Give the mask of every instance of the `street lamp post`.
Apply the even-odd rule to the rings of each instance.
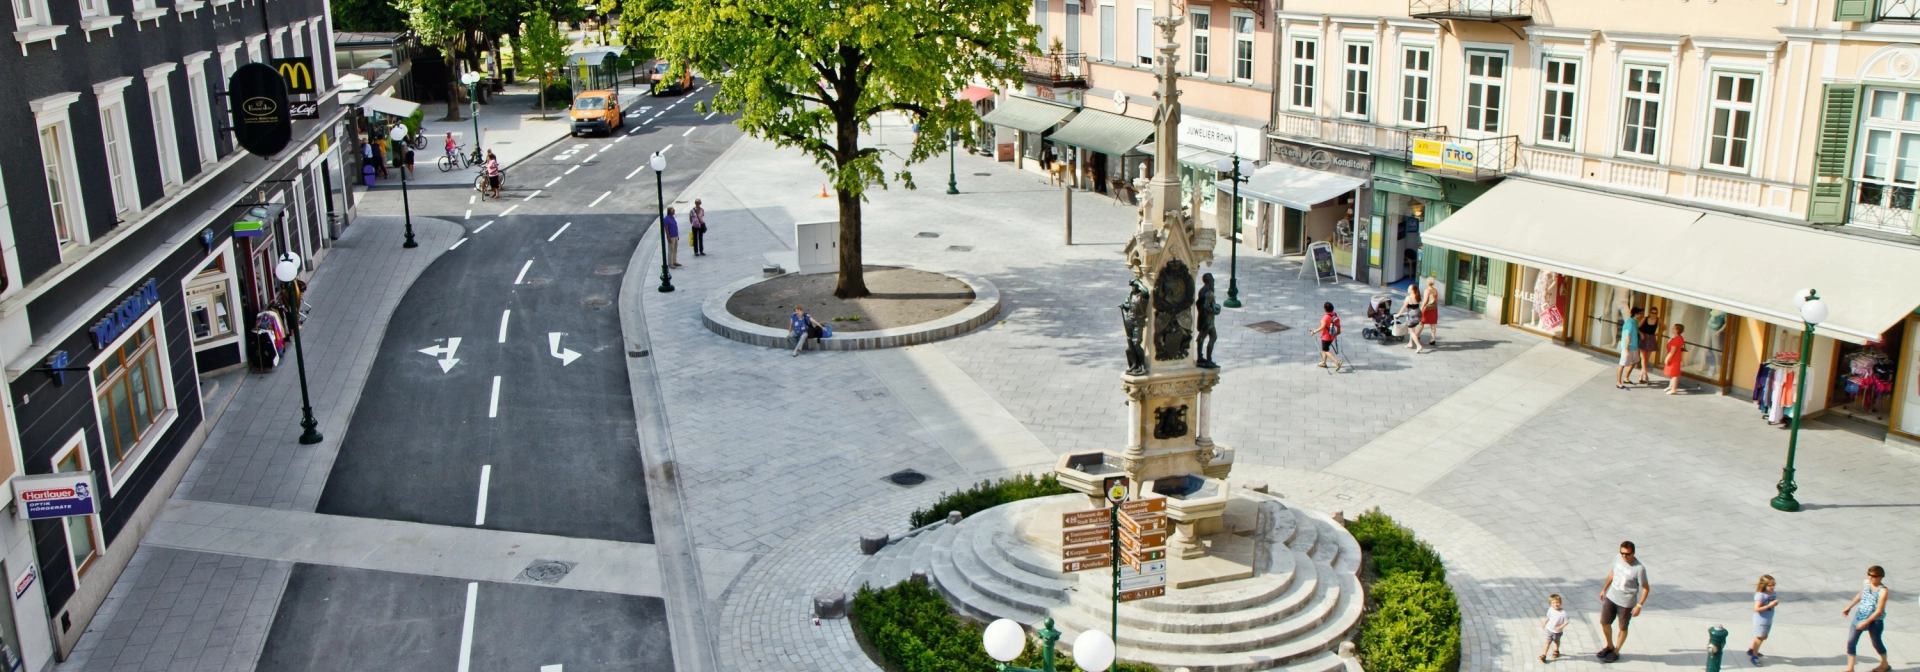
[[[658,288],[658,292],[665,293],[673,292],[674,288],[671,282],[671,276],[668,263],[668,249],[669,241],[665,228],[666,224],[662,180],[662,174],[666,166],[666,160],[660,152],[654,152],[650,159],[650,166],[656,173],[656,189],[660,228],[658,232],[661,243],[661,283]]]
[[[411,224],[410,207],[410,198],[407,186],[407,171],[406,164],[403,160],[401,169],[403,194],[403,211],[405,215],[405,241],[402,248],[414,248],[418,247]],[[408,135],[406,124],[402,123],[394,126],[390,129],[389,137],[396,142],[396,146],[401,148],[395,152],[404,156],[407,147],[405,143]]]
[[[1795,399],[1792,409],[1788,455],[1781,479],[1777,485],[1777,496],[1770,501],[1772,508],[1786,512],[1798,512],[1801,507],[1794,495],[1797,490],[1794,467],[1806,385],[1807,360],[1811,355],[1812,340],[1818,324],[1828,317],[1828,309],[1815,290],[1807,289],[1799,293],[1796,297],[1803,320],[1803,334],[1795,384]]]
[[[480,74],[471,70],[461,76],[461,81],[468,86],[470,98],[470,115],[473,119],[475,156],[481,156],[480,131],[478,126],[477,85],[481,79]]]
[[[949,182],[946,193],[950,195],[956,195],[960,193],[957,187],[955,168],[954,149],[957,139],[957,132],[949,129]]]
[[[1227,298],[1222,304],[1225,308],[1240,308],[1244,304],[1238,299],[1237,278],[1237,245],[1241,233],[1239,185],[1248,179],[1242,176],[1240,168],[1240,158],[1236,154],[1228,158],[1223,158],[1216,162],[1217,172],[1230,172],[1233,185],[1232,198],[1230,265],[1230,277]]]
[[[995,668],[1001,672],[1055,672],[1055,646],[1061,635],[1054,627],[1054,620],[1048,616],[1038,634],[1042,641],[1042,669],[1036,670],[1012,666],[1008,663],[1021,655],[1027,640],[1026,635],[1020,624],[1009,619],[999,619],[990,624],[983,633],[983,644],[990,657],[1000,662]],[[1087,630],[1075,638],[1073,652],[1075,664],[1085,672],[1101,672],[1110,668],[1115,656],[1115,645],[1107,633],[1097,630]]]
[[[301,317],[300,312],[301,299],[293,284],[299,269],[298,258],[290,252],[281,257],[274,270],[274,276],[281,282],[284,299],[291,313],[286,321],[290,324],[291,339],[294,343],[303,405],[303,418],[300,424],[304,430],[297,441],[301,444],[312,445],[321,442],[324,436],[317,430],[317,423],[311,406],[304,363],[304,356],[300,330]]]

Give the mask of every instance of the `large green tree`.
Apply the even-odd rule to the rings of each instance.
[[[448,83],[448,108],[445,120],[461,120],[458,103],[460,83],[457,78],[460,71],[458,53],[476,45],[478,32],[486,7],[484,0],[395,0],[394,7],[406,15],[408,27],[424,42],[439,49],[445,61]]]
[[[970,105],[955,94],[972,81],[1004,82],[1020,78],[1021,52],[1030,50],[1037,29],[1027,21],[1028,0],[674,0],[668,7],[651,12],[642,25],[647,40],[659,55],[672,61],[676,76],[689,67],[718,82],[712,108],[741,116],[737,124],[749,134],[804,151],[826,172],[838,195],[840,234],[837,298],[869,296],[862,273],[861,209],[868,186],[889,184],[879,148],[861,146],[860,130],[885,111],[909,114],[920,128],[894,179],[913,189],[910,167],[945,150],[948,131],[963,129],[976,117]]]
[[[521,66],[538,81],[540,108],[545,119],[547,107],[545,96],[548,87],[553,79],[564,72],[568,55],[569,39],[560,29],[556,21],[545,7],[536,5],[526,18],[522,33],[516,43],[524,52],[525,60]]]
[[[406,30],[406,16],[401,12],[388,0],[337,0],[332,3],[333,17],[336,30],[358,32],[400,32]]]

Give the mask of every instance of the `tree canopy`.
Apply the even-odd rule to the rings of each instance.
[[[547,108],[546,92],[551,80],[565,71],[569,39],[560,30],[558,24],[545,7],[537,6],[526,18],[522,34],[515,43],[525,51],[525,60],[521,65],[530,77],[537,79],[539,83],[539,101],[544,119]]]
[[[458,110],[458,80],[457,53],[470,47],[468,42],[478,29],[486,8],[485,0],[395,0],[394,7],[407,16],[407,25],[423,42],[438,47],[446,61],[448,78],[448,110],[446,120],[461,120]]]
[[[837,193],[840,212],[839,278],[834,295],[845,299],[869,295],[861,274],[860,207],[868,187],[888,185],[881,148],[861,146],[860,130],[882,112],[909,114],[920,126],[909,151],[899,155],[909,167],[947,150],[949,130],[961,130],[977,118],[970,104],[955,95],[973,81],[1004,82],[1020,78],[1021,52],[1030,51],[1037,28],[1027,22],[1028,0],[675,0],[645,17],[645,39],[680,72],[689,67],[718,83],[711,108],[740,117],[737,123],[746,133],[804,151],[826,172]],[[912,175],[905,166],[891,178],[913,189]]]

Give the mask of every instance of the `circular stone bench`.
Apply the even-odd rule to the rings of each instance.
[[[923,323],[870,331],[836,331],[831,338],[809,342],[809,348],[824,350],[866,350],[922,344],[963,334],[995,319],[1000,311],[1001,302],[997,288],[987,280],[967,273],[955,271],[937,271],[966,284],[975,296],[973,302],[957,313]],[[730,284],[709,295],[702,303],[702,322],[713,332],[729,339],[763,347],[790,348],[789,331],[751,323],[727,311],[727,304],[733,295],[747,287],[783,276],[751,277]],[[868,265],[912,268],[908,263],[871,263]]]

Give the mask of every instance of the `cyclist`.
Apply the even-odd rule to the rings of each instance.
[[[484,165],[484,169],[491,198],[499,199],[502,186],[502,171],[498,159],[489,151]]]
[[[445,137],[444,145],[446,157],[458,159],[458,147],[451,132],[448,132]]]

